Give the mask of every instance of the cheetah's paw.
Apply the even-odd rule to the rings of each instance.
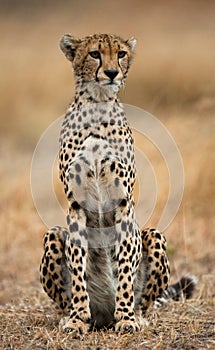
[[[73,337],[78,337],[85,334],[89,331],[89,324],[79,319],[72,319],[69,317],[66,317],[62,318],[59,324],[62,330],[68,333],[71,333]]]
[[[136,332],[140,330],[140,328],[136,320],[126,320],[122,319],[116,323],[115,328],[116,332],[125,333],[131,333]]]

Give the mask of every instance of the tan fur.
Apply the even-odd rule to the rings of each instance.
[[[118,100],[118,91],[125,81],[132,58],[136,40],[133,38],[126,40],[114,35],[98,34],[80,39],[75,38],[67,34],[62,39],[60,45],[67,58],[72,62],[76,85],[75,97],[65,116],[61,132],[59,158],[60,176],[68,201],[67,228],[56,227],[49,230],[44,239],[44,253],[41,265],[41,282],[46,292],[70,316],[60,322],[63,329],[77,333],[84,333],[91,327],[115,326],[116,331],[137,331],[142,323],[141,318],[148,308],[167,287],[169,278],[169,267],[166,255],[165,238],[156,230],[149,230],[141,232],[135,217],[133,192],[136,176],[136,170],[132,134],[123,107]]]

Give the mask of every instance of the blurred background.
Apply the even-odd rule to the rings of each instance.
[[[0,185],[0,234],[0,303],[7,303],[23,290],[23,286],[38,286],[38,267],[42,249],[42,236],[46,229],[36,212],[31,196],[30,185],[30,165],[34,149],[43,131],[55,120],[64,113],[74,94],[74,82],[70,64],[65,58],[59,48],[59,40],[63,34],[68,33],[80,37],[98,32],[103,33],[115,33],[125,38],[135,36],[138,40],[135,58],[128,77],[126,86],[121,92],[121,102],[138,106],[153,114],[162,122],[172,135],[177,144],[182,156],[185,172],[185,186],[184,197],[178,215],[165,232],[169,244],[168,251],[172,267],[172,279],[176,278],[183,273],[191,272],[196,274],[205,286],[199,293],[214,293],[214,281],[213,277],[215,263],[214,250],[214,193],[213,172],[215,135],[214,123],[215,101],[215,2],[211,0],[198,0],[126,1],[66,0],[62,1],[22,0],[0,1],[0,7]],[[167,173],[162,159],[151,143],[145,141],[144,148],[147,156],[153,165],[160,184],[156,211],[147,224],[155,227],[167,198]],[[213,284],[212,289],[207,284]]]

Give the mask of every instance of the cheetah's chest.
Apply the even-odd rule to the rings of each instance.
[[[114,156],[123,164],[124,172],[119,171],[118,177],[128,179],[128,194],[133,190],[135,179],[135,167],[133,143],[132,135],[123,110],[121,106],[117,104],[117,106],[107,103],[105,104],[95,104],[77,109],[73,107],[69,110],[65,117],[61,132],[60,143],[60,173],[61,181],[65,181],[65,175],[70,164],[76,159],[81,157],[85,159],[91,169],[95,168],[95,162],[99,166],[103,160]],[[64,187],[66,193],[68,192],[67,183]]]

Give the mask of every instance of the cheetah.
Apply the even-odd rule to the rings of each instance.
[[[186,297],[191,296],[194,288],[193,278],[186,277],[176,285],[168,287],[170,272],[166,251],[166,240],[163,234],[155,229],[140,229],[136,220],[134,198],[133,194],[136,176],[136,171],[132,133],[127,120],[124,109],[118,98],[118,92],[125,82],[133,58],[136,41],[133,37],[125,41],[117,35],[97,34],[79,39],[68,34],[61,37],[60,46],[67,59],[72,63],[76,83],[75,96],[65,115],[60,135],[59,166],[60,176],[68,202],[67,227],[56,226],[48,230],[44,237],[44,252],[40,267],[40,278],[43,288],[50,298],[54,300],[66,316],[61,319],[60,325],[67,333],[84,334],[93,328],[114,327],[117,332],[129,332],[138,331],[143,323],[145,314],[149,307],[171,297],[177,299],[182,293],[184,287]]]

